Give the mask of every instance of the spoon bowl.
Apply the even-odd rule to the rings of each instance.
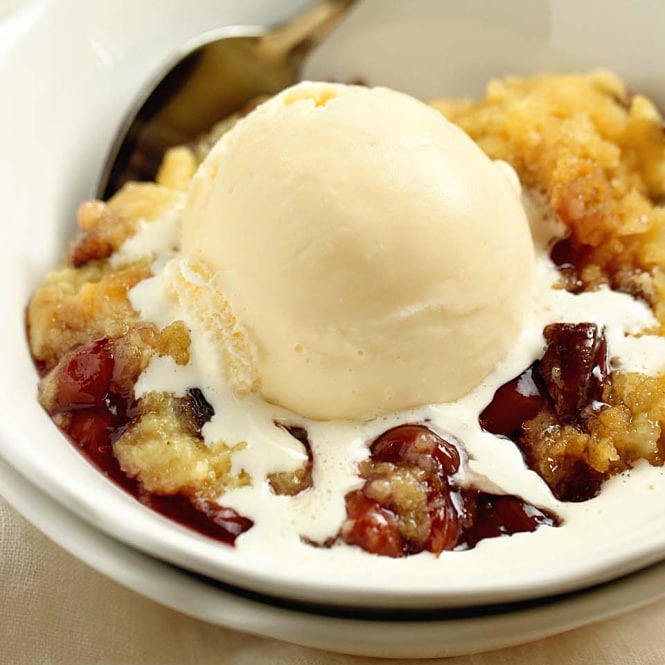
[[[305,58],[335,25],[356,0],[319,0],[292,20],[271,30],[249,26],[238,26],[210,31],[185,44],[164,66],[137,97],[120,126],[104,164],[96,192],[98,198],[107,199],[128,180],[153,180],[163,155],[168,148],[197,140],[218,121],[247,107],[249,103],[263,96],[274,94],[298,81]]]

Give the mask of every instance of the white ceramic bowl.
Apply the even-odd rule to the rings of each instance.
[[[276,605],[240,595],[119,543],[83,521],[31,485],[0,458],[0,492],[27,518],[55,542],[93,568],[125,586],[162,604],[204,621],[242,631],[330,651],[387,658],[427,658],[474,653],[525,643],[611,617],[654,601],[665,595],[665,561],[621,579],[584,592],[523,604],[486,608],[465,613],[434,613],[417,622],[408,617],[385,617],[357,614],[318,613],[307,607]]]
[[[600,513],[598,503],[588,502],[588,528],[537,554],[530,544],[540,533],[484,541],[476,549],[427,564],[436,574],[421,574],[412,562],[378,559],[370,575],[360,574],[342,558],[323,575],[314,556],[304,563],[282,560],[266,550],[243,554],[180,527],[149,511],[100,475],[59,434],[36,402],[36,377],[25,342],[24,309],[32,290],[60,255],[74,229],[73,216],[78,203],[92,194],[103,156],[123,112],[140,85],[179,44],[205,30],[225,24],[271,24],[307,4],[303,2],[198,0],[195,7],[177,0],[146,0],[136,3],[33,0],[0,24],[0,146],[0,220],[4,233],[0,265],[4,318],[0,339],[0,455],[56,501],[97,528],[145,552],[218,579],[269,594],[336,604],[405,608],[457,606],[530,598],[604,581],[661,559],[665,552],[665,478],[660,470],[649,469],[650,490],[640,478],[613,480],[614,499]],[[479,95],[489,77],[609,66],[626,78],[630,86],[665,104],[665,74],[660,67],[661,26],[665,23],[665,5],[651,1],[574,3],[570,0],[443,3],[434,1],[364,0],[346,23],[312,58],[306,71],[307,77],[346,80],[360,74],[373,84],[385,84],[425,98],[441,95]],[[631,505],[626,518],[616,519],[614,507]]]

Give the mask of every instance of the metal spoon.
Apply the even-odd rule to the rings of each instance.
[[[196,140],[218,121],[239,110],[259,96],[274,94],[297,81],[305,58],[356,0],[319,0],[289,22],[270,31],[254,27],[228,27],[206,33],[185,45],[136,99],[117,132],[104,166],[95,195],[106,200],[127,181],[153,179],[165,151],[170,147]]]

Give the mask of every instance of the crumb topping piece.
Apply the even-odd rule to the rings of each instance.
[[[442,437],[423,425],[404,425],[388,430],[371,444],[369,459],[361,465],[361,475],[365,480],[363,487],[346,495],[347,518],[337,537],[328,544],[339,541],[358,546],[370,553],[396,558],[427,551],[437,555],[446,550],[473,548],[481,539],[532,531],[543,525],[557,526],[560,522],[554,515],[529,504],[515,496],[490,494],[470,487],[462,487],[456,475],[462,463],[459,442]]]

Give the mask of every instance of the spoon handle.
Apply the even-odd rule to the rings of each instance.
[[[187,49],[165,67],[158,78],[138,100],[136,105],[126,117],[118,131],[99,181],[97,196],[107,199],[128,180],[152,180],[167,148],[199,140],[218,121],[246,108],[247,104],[262,96],[274,94],[297,81],[302,64],[309,51],[336,25],[342,14],[358,0],[318,0],[288,23],[257,35],[255,29],[241,34],[207,35],[205,40]]]
[[[319,0],[291,21],[284,25],[272,30],[260,39],[259,48],[263,56],[271,60],[289,61],[290,66],[297,67],[302,59],[335,27],[341,17],[358,0]]]

